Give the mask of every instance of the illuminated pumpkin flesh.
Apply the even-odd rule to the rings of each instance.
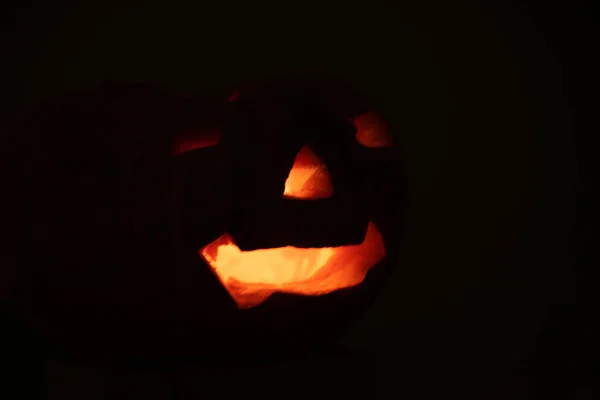
[[[175,143],[174,154],[179,155],[192,150],[210,147],[217,145],[221,137],[221,132],[217,130],[211,131],[203,131],[200,136],[195,132],[189,132],[179,135]]]

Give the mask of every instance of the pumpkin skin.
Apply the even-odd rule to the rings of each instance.
[[[99,89],[49,102],[32,113],[15,131],[8,144],[12,151],[3,158],[10,213],[5,213],[6,248],[3,257],[3,297],[43,336],[74,357],[98,360],[158,360],[197,357],[232,357],[271,353],[301,352],[334,342],[377,297],[397,259],[397,247],[402,234],[405,187],[396,150],[365,136],[365,130],[374,111],[358,96],[339,83],[292,81],[246,85],[235,98],[219,97],[175,96],[148,85],[104,85]],[[202,252],[226,234],[242,252],[288,247],[317,249],[359,245],[364,240],[368,223],[376,227],[386,254],[369,267],[363,281],[314,296],[273,289],[260,302],[240,307]],[[334,193],[331,199],[286,199],[281,177],[290,175],[297,153],[308,145],[328,168]],[[353,150],[333,160],[350,147],[339,146],[340,135],[325,138],[328,121],[343,121],[340,134]],[[265,154],[287,154],[275,163]],[[318,97],[318,112],[306,112]]]

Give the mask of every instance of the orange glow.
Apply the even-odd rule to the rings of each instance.
[[[233,95],[232,93],[228,99],[228,101],[233,102],[236,100],[239,95],[239,92],[234,92]]]
[[[375,224],[370,221],[364,241],[359,245],[353,245],[324,248],[304,248],[288,247],[243,251],[238,248],[229,234],[225,234],[199,251],[200,255],[210,266],[228,292],[240,308],[249,308],[260,304],[275,292],[282,292],[314,296],[326,294],[339,289],[355,286],[363,281],[368,270],[385,257],[385,248],[383,240]],[[331,195],[333,190],[326,167],[322,162],[306,145],[298,155],[286,183],[284,196],[308,199],[327,197]]]
[[[175,144],[174,153],[178,155],[192,150],[209,147],[217,145],[221,137],[222,133],[217,130],[212,130],[210,131],[205,131],[199,132],[195,131],[186,133],[179,136]]]
[[[387,126],[377,114],[370,112],[372,113],[366,113],[358,116],[353,119],[354,124],[357,130],[356,137],[358,142],[362,145],[369,148],[373,148],[390,147],[392,144],[391,136]]]
[[[241,251],[227,233],[198,252],[211,267],[239,308],[249,308],[260,304],[276,291],[281,292],[314,296],[326,294],[339,289],[355,286],[363,281],[368,270],[384,258],[385,250],[383,240],[374,223],[370,222],[364,242],[359,245],[354,245],[326,248],[301,249],[289,246],[281,248],[265,249],[250,251]]]
[[[320,158],[306,145],[300,151],[296,158],[294,165],[285,183],[284,197],[303,199],[312,199],[327,198],[333,196],[333,188],[327,168]]]

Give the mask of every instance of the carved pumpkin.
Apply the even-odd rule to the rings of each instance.
[[[378,295],[396,259],[396,250],[402,229],[404,190],[402,176],[388,128],[376,111],[351,97],[335,93],[329,98],[341,112],[335,115],[349,126],[338,149],[335,135],[323,141],[318,121],[300,105],[289,126],[280,110],[269,110],[269,100],[260,105],[261,95],[270,91],[259,86],[229,98],[232,109],[210,123],[176,127],[170,151],[173,160],[159,167],[126,153],[127,170],[120,170],[104,158],[114,153],[111,140],[101,140],[90,161],[69,152],[87,141],[65,137],[64,125],[37,124],[38,130],[28,128],[18,147],[32,164],[18,170],[33,176],[34,188],[16,188],[29,195],[50,194],[61,200],[76,192],[79,197],[73,208],[61,205],[55,208],[65,218],[47,215],[49,200],[40,198],[19,205],[21,217],[29,211],[35,227],[31,232],[21,232],[14,249],[35,245],[38,253],[24,256],[22,264],[36,264],[29,278],[30,299],[14,288],[13,302],[45,335],[76,356],[147,359],[217,355],[242,355],[260,352],[302,351],[334,341]],[[73,133],[107,126],[93,119],[95,114],[75,108],[66,123]],[[43,148],[29,149],[23,143],[39,140],[46,127],[64,147],[53,147],[52,158],[43,157]],[[130,146],[166,147],[169,141],[135,137],[121,136],[119,140],[131,140]],[[140,113],[127,124],[135,133],[151,126]],[[114,183],[126,181],[128,195],[115,201]],[[132,97],[136,102],[162,96],[147,88]],[[112,205],[133,204],[114,224]],[[52,172],[70,175],[47,188],[50,164]],[[295,157],[278,159],[272,173],[267,167],[277,153],[290,154]],[[253,125],[238,142],[230,139],[242,123],[243,129]],[[144,179],[157,183],[161,190],[138,189],[130,185],[149,185]],[[276,136],[259,136],[272,126],[278,126]],[[75,162],[83,162],[81,175],[76,174]],[[112,181],[126,172],[135,177]],[[303,128],[288,136],[287,128]],[[283,122],[271,125],[270,116]],[[100,191],[104,202],[95,204]],[[169,184],[160,186],[164,175]],[[90,105],[105,104],[105,99]]]

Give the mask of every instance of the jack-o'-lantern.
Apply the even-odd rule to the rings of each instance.
[[[135,174],[135,180],[121,179],[123,164],[87,165],[84,157],[70,158],[55,149],[50,158],[36,152],[38,169],[20,169],[40,186],[49,185],[41,168],[52,166],[53,173],[72,174],[76,168],[91,168],[97,175],[76,174],[78,202],[74,207],[56,206],[62,217],[52,216],[42,224],[52,206],[37,204],[52,201],[38,197],[23,204],[35,227],[26,244],[14,242],[15,249],[35,245],[39,254],[26,257],[29,263],[49,263],[42,273],[29,277],[34,299],[21,308],[46,335],[75,354],[115,358],[157,358],[254,354],[258,352],[301,351],[332,342],[377,297],[393,265],[402,228],[404,190],[402,176],[388,126],[377,112],[362,101],[330,89],[325,97],[331,108],[311,107],[314,90],[275,89],[258,85],[222,101],[232,108],[213,126],[177,127],[169,152],[171,159],[159,169],[142,157],[128,163],[126,173]],[[29,189],[22,193],[75,192],[73,180],[56,179],[50,187]],[[133,190],[129,187],[144,180],[166,175],[170,178],[162,190]],[[119,213],[118,224],[134,222],[135,230],[115,231],[113,206],[131,203],[127,216]],[[81,202],[96,201],[95,183],[115,190],[102,193],[104,207],[92,208],[79,207]],[[69,118],[68,124],[90,126],[90,112],[80,118]],[[167,146],[168,140],[136,141],[135,146]],[[103,139],[96,145],[114,157],[113,141]],[[79,268],[62,281],[55,277],[74,262]],[[76,232],[83,218],[96,228],[86,237],[88,230]],[[74,148],[72,138],[55,138],[71,152]],[[168,220],[153,219],[158,210],[168,209]],[[155,94],[133,97],[145,101]],[[60,135],[62,130],[52,127],[52,135]],[[66,200],[66,194],[54,198]]]

